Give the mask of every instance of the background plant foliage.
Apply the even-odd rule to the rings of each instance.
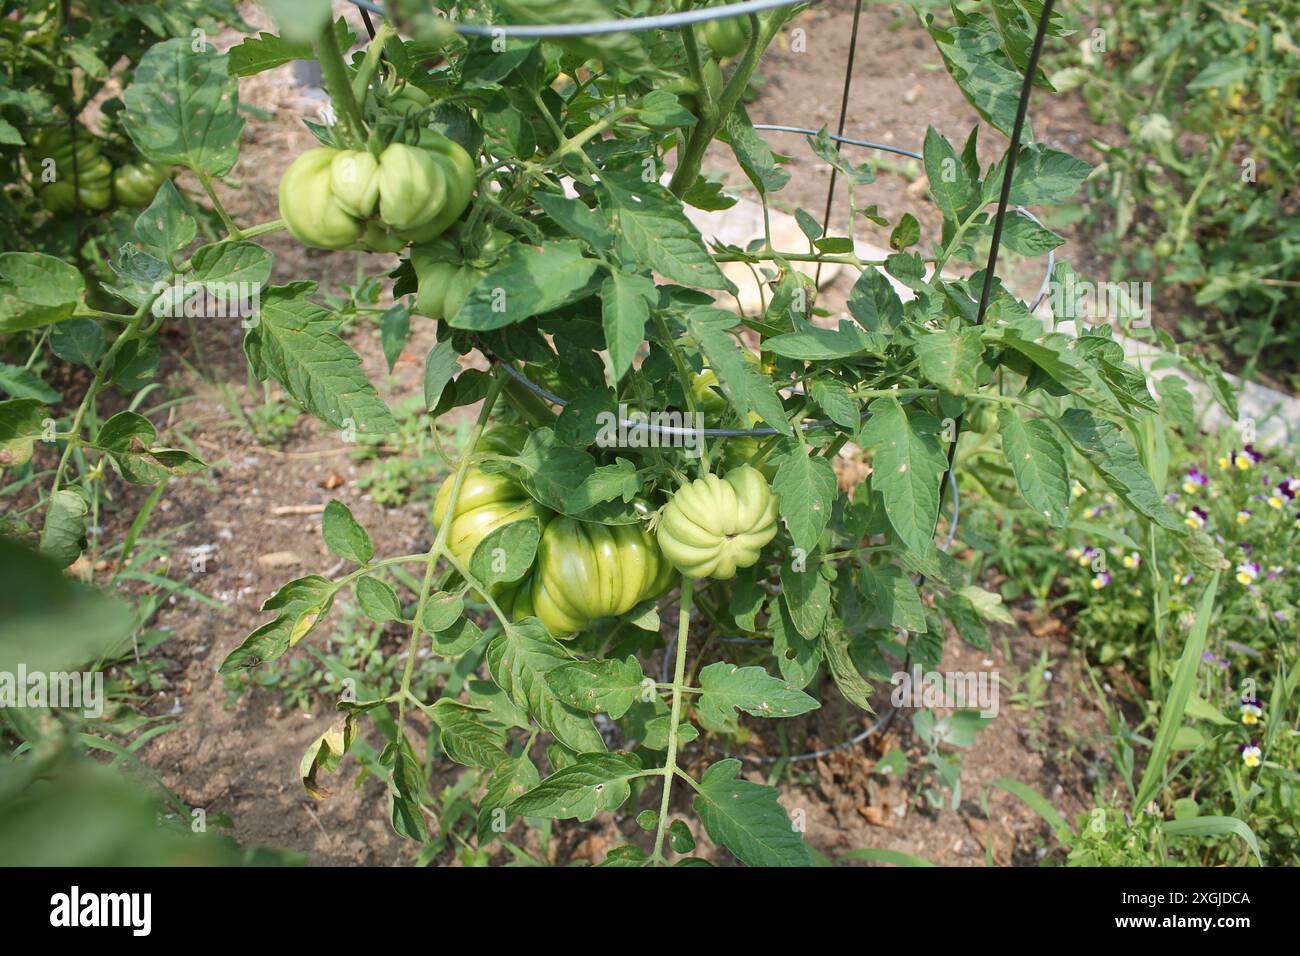
[[[1093,142],[1106,159],[1090,187],[1091,197],[1112,207],[1113,219],[1091,218],[1088,232],[1113,259],[1112,278],[1122,281],[1151,277],[1158,280],[1166,323],[1213,355],[1226,357],[1249,378],[1257,368],[1298,389],[1293,358],[1300,334],[1295,318],[1300,277],[1300,214],[1295,171],[1300,164],[1295,103],[1300,99],[1300,68],[1296,32],[1300,6],[1293,2],[1151,4],[1136,2],[1101,4],[1078,2],[1068,8],[1080,30],[1074,50],[1056,51],[1052,81],[1063,89],[1079,89],[1098,123],[1119,126],[1119,137]],[[1179,310],[1179,292],[1204,309]],[[1200,317],[1207,311],[1215,320],[1207,327]]]

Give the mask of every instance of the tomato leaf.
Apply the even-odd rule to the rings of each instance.
[[[152,162],[167,165],[182,165],[215,177],[228,174],[237,159],[244,120],[238,110],[238,82],[228,74],[228,57],[203,44],[203,52],[194,52],[189,36],[163,41],[148,49],[135,70],[134,81],[122,94],[127,108],[122,112],[122,125],[141,153]]]
[[[916,353],[924,378],[953,395],[967,395],[977,389],[984,345],[980,329],[965,328],[958,331],[939,330],[917,336],[915,344]]]
[[[615,810],[627,800],[631,793],[630,781],[644,773],[639,760],[634,755],[626,753],[586,753],[579,755],[575,762],[548,777],[539,785],[516,799],[511,805],[512,812],[519,816],[565,819],[589,820],[599,812]]]
[[[582,244],[575,240],[558,240],[537,248],[521,243],[513,244],[506,256],[471,289],[458,313],[449,321],[454,327],[482,331],[501,328],[556,309],[594,293],[599,286],[593,282],[601,268],[598,261],[584,257]]]
[[[742,667],[724,662],[715,662],[702,669],[698,679],[702,692],[697,701],[697,710],[701,723],[708,729],[721,730],[735,723],[738,711],[761,717],[788,717],[806,713],[821,706],[816,700],[788,683],[772,676],[759,666]]]
[[[541,529],[538,519],[530,518],[522,521],[516,521],[495,529],[480,541],[471,557],[469,570],[478,581],[489,587],[501,584],[512,583],[522,578],[532,566],[537,550]]]
[[[782,458],[773,482],[773,489],[777,495],[779,511],[791,533],[795,546],[803,551],[805,556],[816,550],[830,518],[837,485],[835,474],[830,461],[822,456],[810,456],[806,446],[799,442]]]
[[[373,544],[366,529],[356,521],[347,505],[335,498],[327,504],[322,518],[322,533],[326,546],[336,555],[364,566],[369,564],[374,554]]]
[[[730,285],[707,250],[698,229],[687,217],[680,201],[656,181],[645,182],[638,173],[609,170],[602,173],[602,185],[598,193],[601,208],[608,218],[620,253],[626,259],[659,273],[669,280],[705,289],[729,289]]]
[[[62,489],[53,494],[47,504],[44,524],[40,541],[40,551],[63,568],[67,568],[80,556],[86,545],[87,518],[89,514],[89,503],[78,490]]]
[[[357,580],[354,587],[358,605],[362,611],[370,620],[381,624],[391,620],[402,620],[402,610],[396,594],[389,584],[370,575]]]
[[[274,378],[311,413],[332,427],[361,431],[375,435],[395,433],[399,427],[363,371],[361,358],[334,332],[334,321],[327,311],[306,299],[310,282],[269,288],[262,295],[260,321],[246,332],[243,348],[258,379]]]
[[[71,317],[85,290],[84,280],[77,269],[57,258],[42,253],[4,252],[0,255],[0,334],[29,330],[65,321]]]
[[[602,321],[615,383],[621,380],[631,366],[637,350],[644,340],[645,326],[650,317],[650,308],[657,302],[658,294],[653,280],[648,277],[615,272],[605,279],[601,289]]]
[[[540,773],[525,752],[508,759],[497,766],[487,783],[485,795],[479,800],[476,821],[479,846],[485,845],[496,836],[504,832],[518,816],[508,809],[518,797],[538,786],[540,782]]]
[[[997,417],[1004,455],[1011,466],[1022,495],[1031,508],[1047,519],[1051,527],[1065,527],[1070,500],[1070,485],[1066,452],[1047,423],[1037,419],[1022,421],[1015,409],[1004,406],[999,409]]]
[[[589,713],[605,713],[613,719],[620,719],[637,700],[648,692],[653,696],[655,692],[653,684],[644,674],[635,657],[629,656],[625,661],[600,659],[563,664],[547,673],[546,680],[557,696],[568,705]]]
[[[1089,461],[1115,493],[1135,511],[1165,528],[1183,535],[1188,529],[1167,506],[1140,462],[1135,448],[1124,435],[1119,426],[1084,409],[1072,408],[1066,410],[1055,422],[1085,459]]]
[[[738,777],[742,765],[738,759],[725,759],[710,766],[699,782],[699,789],[693,805],[711,839],[723,846],[744,863],[751,866],[807,866],[812,864],[807,848],[778,799],[778,791],[773,787],[751,783]]]
[[[875,400],[869,407],[871,415],[859,436],[858,444],[874,450],[872,486],[881,493],[890,523],[905,545],[912,551],[924,553],[931,548],[939,508],[939,482],[948,462],[936,436],[940,426],[939,421],[925,411],[910,406],[906,411],[897,398],[886,397]]]
[[[263,604],[261,610],[279,612],[273,621],[256,629],[233,651],[226,657],[219,669],[219,673],[226,674],[278,658],[312,631],[328,613],[337,589],[329,579],[319,575],[311,575],[289,582]]]
[[[578,753],[601,752],[606,749],[602,738],[586,715],[564,703],[545,680],[548,673],[571,660],[567,650],[549,634],[541,621],[535,617],[505,625],[502,632],[488,645],[486,657],[492,678],[518,706],[526,708],[560,743]]]
[[[507,743],[506,728],[491,721],[484,710],[444,697],[435,702],[427,711],[440,731],[440,740],[443,748],[449,758],[463,765],[493,771],[509,758],[505,748]]]

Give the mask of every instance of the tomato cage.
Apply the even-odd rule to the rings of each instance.
[[[615,33],[675,29],[709,21],[752,15],[771,9],[815,4],[816,0],[744,0],[734,3],[642,17],[564,24],[488,24],[447,21],[447,27],[462,36],[552,40]],[[1006,214],[1011,208],[1037,225],[1043,224],[1028,210],[1009,201],[1019,150],[1008,150],[974,325],[982,325],[987,313]],[[844,145],[924,160],[922,152],[845,136],[863,0],[856,0],[835,134],[826,132],[838,153]],[[1043,0],[1021,85],[1010,143],[1020,144],[1032,86],[1055,0]],[[744,428],[688,428],[619,418],[619,426],[659,435],[692,435],[723,439],[774,436],[779,430],[767,425]],[[941,550],[947,551],[955,540],[960,512],[954,462],[963,417],[959,414],[954,423],[939,496],[947,489],[951,498],[951,516]],[[810,760],[856,746],[891,723],[898,711],[890,707],[869,727],[850,738],[822,750],[789,756],[759,758],[761,762]],[[516,381],[544,401],[563,408],[567,400],[532,381],[510,363],[488,356]],[[1048,250],[1043,278],[1028,308],[1033,313],[1047,297],[1055,264],[1055,250]],[[793,125],[754,123],[754,130],[816,138],[822,131]],[[373,38],[375,31],[371,15],[385,16],[384,8],[369,0],[348,0],[359,9],[368,32]],[[838,170],[832,164],[821,226],[826,235],[834,207]],[[831,419],[803,420],[798,427],[804,432],[833,426]],[[665,682],[676,636],[667,643],[663,664]],[[721,641],[750,643],[756,639],[724,636]]]

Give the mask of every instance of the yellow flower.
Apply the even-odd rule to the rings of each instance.
[[[1244,764],[1251,768],[1255,768],[1259,766],[1261,762],[1261,755],[1256,748],[1249,748],[1243,755]]]
[[[1238,453],[1234,461],[1235,466],[1239,470],[1247,470],[1251,467],[1253,463],[1250,457],[1243,453]]]
[[[1279,495],[1273,495],[1268,498],[1268,503],[1270,507],[1279,510],[1283,508],[1285,504],[1284,500]]]
[[[1226,470],[1229,468],[1230,464],[1229,460],[1227,456],[1220,456],[1218,459],[1218,464],[1221,470]]]

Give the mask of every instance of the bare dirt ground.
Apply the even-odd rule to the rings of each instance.
[[[173,536],[173,567],[189,566],[189,548],[212,546],[204,573],[190,573],[186,583],[221,602],[222,612],[179,599],[161,611],[155,624],[174,632],[164,651],[173,664],[158,709],[181,708],[181,726],[150,743],[141,755],[189,805],[229,814],[240,842],[296,849],[314,865],[410,863],[415,849],[390,832],[383,786],[372,779],[354,789],[355,762],[344,766],[330,799],[318,803],[304,794],[296,773],[301,754],[333,719],[327,700],[307,714],[284,708],[274,692],[254,688],[232,708],[216,666],[262,620],[259,604],[290,578],[336,567],[321,539],[319,514],[282,514],[275,510],[342,498],[373,534],[379,554],[409,553],[427,547],[429,532],[424,502],[385,510],[355,487],[359,471],[339,437],[303,415],[283,449],[262,447],[236,425],[212,385],[173,363],[171,390],[201,397],[173,412],[213,467],[206,476],[173,483],[149,531]],[[1083,696],[1060,636],[1037,636],[1028,628],[1006,636],[1017,663],[1007,662],[1000,648],[985,656],[950,637],[944,669],[996,669],[1011,676],[1046,645],[1059,665],[1042,707],[1026,711],[1009,707],[962,753],[963,795],[959,810],[925,811],[903,782],[872,771],[882,754],[898,746],[921,758],[904,715],[865,745],[797,765],[780,779],[786,807],[805,812],[809,844],[828,856],[867,846],[901,850],[943,864],[982,864],[991,838],[995,863],[1032,863],[1043,827],[1032,814],[1004,794],[991,797],[991,826],[978,804],[988,783],[1003,776],[1025,781],[1070,815],[1084,809],[1090,787],[1085,778],[1100,721]],[[965,136],[975,116],[944,73],[930,41],[910,17],[874,5],[863,13],[847,134],[918,148],[930,123],[955,139]],[[807,13],[797,24],[807,30],[807,53],[773,52],[764,64],[766,88],[750,109],[754,120],[815,127],[836,122],[852,5],[836,0]],[[250,119],[236,175],[243,188],[222,192],[238,222],[253,223],[275,218],[276,182],[291,158],[313,141],[299,120],[314,113],[283,68],[241,82],[241,100],[273,114],[269,120]],[[200,328],[198,343],[179,333],[170,345],[201,366],[211,381],[226,382],[248,407],[262,399],[248,389],[238,327]],[[374,326],[364,326],[350,339],[389,402],[418,392],[432,330],[416,323],[408,350],[388,377]],[[327,290],[355,280],[355,257],[303,249],[282,233],[267,241],[276,258],[275,281],[311,275]],[[637,833],[631,809],[614,820],[558,828],[555,861],[600,861],[605,851]],[[907,210],[917,215],[930,237],[939,223],[916,184],[919,169],[883,168],[867,199],[892,219]],[[825,200],[825,168],[796,136],[772,142],[794,156],[792,181],[779,199],[820,213]],[[831,704],[817,715],[787,723],[787,740],[794,751],[836,744],[867,724]],[[1081,106],[1071,115],[1046,114],[1046,139],[1076,150],[1084,126]],[[143,495],[133,489],[104,520],[106,540],[120,536]],[[762,736],[745,745],[748,758],[778,753],[775,740]],[[685,758],[698,764],[711,757],[698,740]],[[746,773],[762,780],[770,767],[750,762]],[[308,640],[328,641],[328,624]],[[885,687],[877,709],[889,706]]]

